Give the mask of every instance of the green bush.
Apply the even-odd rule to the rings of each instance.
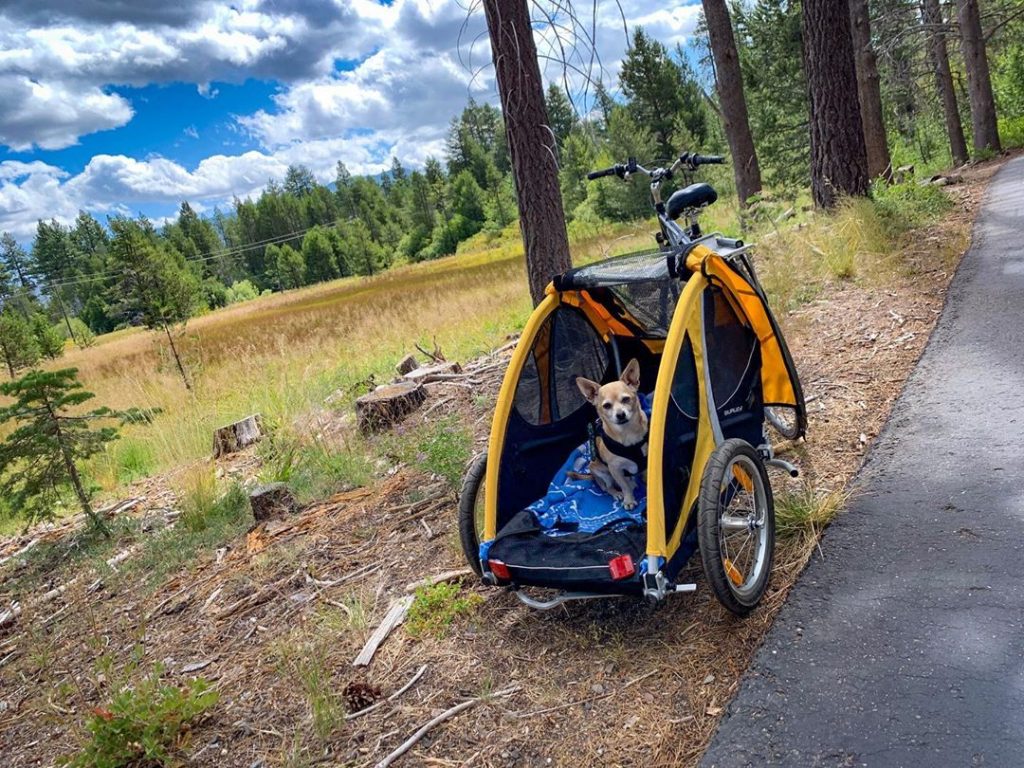
[[[254,299],[260,295],[258,289],[247,279],[233,283],[231,287],[226,290],[225,299],[227,304],[233,304]]]
[[[198,679],[180,688],[161,683],[159,668],[154,673],[133,688],[123,687],[115,694],[108,708],[96,707],[86,726],[91,738],[77,755],[65,759],[64,763],[75,768],[120,768],[124,766],[166,766],[176,764],[174,756],[187,746],[191,724],[216,704],[220,695],[204,680]]]
[[[911,180],[900,184],[887,185],[883,183],[876,184],[872,187],[871,194],[879,213],[887,223],[892,234],[898,234],[913,228],[926,224],[935,220],[952,207],[952,203],[941,187],[929,185],[920,185],[915,181]]]

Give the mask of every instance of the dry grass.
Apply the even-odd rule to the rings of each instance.
[[[194,460],[208,453],[213,428],[257,411],[272,424],[288,425],[304,414],[322,407],[325,397],[340,390],[337,406],[344,407],[372,381],[390,378],[393,364],[417,342],[430,346],[436,341],[450,358],[465,358],[500,345],[509,332],[520,328],[531,311],[517,230],[495,239],[478,238],[466,244],[459,255],[429,263],[400,267],[370,278],[352,278],[266,297],[212,313],[189,322],[179,345],[196,382],[194,393],[185,391],[159,335],[140,330],[123,331],[100,338],[93,348],[70,351],[58,365],[78,367],[83,384],[97,395],[97,402],[115,408],[135,406],[164,410],[153,426],[131,429],[93,467],[92,476],[105,490]],[[582,262],[637,247],[650,236],[642,228],[612,226],[574,244],[575,258]]]

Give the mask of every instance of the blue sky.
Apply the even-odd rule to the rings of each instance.
[[[103,219],[110,213],[144,213],[158,220],[173,213],[184,198],[204,212],[254,193],[294,163],[306,164],[323,182],[332,180],[338,159],[356,173],[375,173],[389,166],[393,155],[412,168],[441,153],[448,124],[469,98],[496,101],[482,10],[461,0],[240,0],[230,5],[209,0],[0,0],[0,228],[24,240],[30,238],[40,217],[71,221],[82,208]],[[669,46],[685,41],[696,24],[699,2],[687,0],[669,6],[649,0],[602,1],[597,7],[597,46],[603,78],[613,82],[625,45],[620,6],[630,25],[641,24]],[[544,24],[535,31],[542,52],[556,49],[552,29]],[[546,76],[560,80],[561,69],[549,66]]]

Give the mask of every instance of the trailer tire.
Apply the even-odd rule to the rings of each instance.
[[[483,530],[484,498],[484,490],[487,462],[487,452],[485,451],[471,462],[464,478],[459,498],[459,533],[464,554],[469,565],[478,576],[482,575],[479,553],[480,540]]]

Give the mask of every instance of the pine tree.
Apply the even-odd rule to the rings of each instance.
[[[306,264],[302,253],[286,245],[279,249],[276,258],[276,270],[282,289],[297,288],[303,285],[306,279]]]
[[[550,124],[560,147],[564,144],[570,133],[579,122],[576,112],[565,91],[555,83],[550,83],[546,95],[546,103]]]
[[[38,362],[42,354],[31,324],[21,313],[17,312],[10,306],[5,306],[0,314],[0,354],[3,358],[3,363],[11,379],[14,379],[20,370],[33,366]]]
[[[31,267],[29,255],[17,242],[9,232],[4,232],[0,238],[0,262],[17,281],[16,287],[23,292],[31,292],[35,287],[31,275]]]
[[[969,158],[964,133],[952,77],[945,36],[943,15],[938,0],[921,0],[921,21],[925,28],[929,40],[928,57],[931,68],[934,72],[936,88],[943,106],[944,120],[952,158],[955,165],[963,165]]]
[[[52,372],[37,370],[30,372],[20,379],[0,385],[0,393],[14,399],[15,403],[0,409],[0,424],[12,423],[13,429],[0,445],[0,488],[12,509],[32,521],[52,517],[64,491],[70,487],[82,511],[97,529],[108,535],[107,526],[91,507],[90,492],[78,468],[79,463],[104,450],[106,444],[117,438],[117,429],[109,423],[119,416],[105,407],[83,413],[80,407],[94,396],[77,381],[77,369],[64,369]],[[104,421],[106,426],[93,426]]]
[[[973,145],[976,151],[1001,151],[1001,146],[984,34],[982,30],[978,0],[957,0],[957,6],[962,48],[967,76],[972,124]]]
[[[331,243],[325,232],[320,228],[314,228],[305,234],[302,244],[302,250],[301,255],[304,260],[309,279],[317,282],[335,279],[339,276],[339,271]]]
[[[527,0],[490,0],[483,4],[491,43],[491,49],[520,215],[519,219],[531,296],[535,304],[543,300],[546,286],[553,276],[569,269],[572,265],[558,179],[557,146],[552,134],[545,104],[543,86]]]
[[[872,42],[868,0],[850,0],[851,30],[854,45],[855,61],[859,101],[864,133],[869,177],[874,179],[884,175],[887,179],[891,173],[891,163],[884,121],[879,76],[875,51]]]
[[[804,57],[810,101],[809,117],[810,127],[812,196],[816,205],[825,208],[835,207],[841,195],[865,195],[868,190],[867,156],[859,107],[849,7],[846,3],[833,0],[804,0],[802,5],[805,52]]]
[[[740,205],[745,206],[749,198],[760,191],[762,185],[759,165],[750,127],[741,69],[731,20],[726,0],[703,0],[703,6],[714,63],[716,89],[721,107],[723,123],[732,156],[733,171]]]
[[[174,341],[171,327],[188,322],[196,306],[199,289],[199,283],[179,258],[175,258],[157,239],[147,220],[135,221],[122,217],[115,217],[109,222],[114,235],[111,245],[111,267],[116,270],[116,280],[110,299],[130,321],[140,322],[150,329],[163,331],[166,335],[177,367],[187,389],[191,389],[191,383]]]

